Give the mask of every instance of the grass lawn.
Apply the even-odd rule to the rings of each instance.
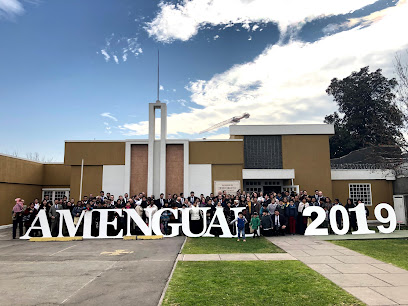
[[[284,251],[263,237],[257,238],[247,238],[246,242],[240,241],[238,243],[236,238],[220,238],[216,237],[212,238],[201,237],[199,238],[188,238],[188,239],[182,251],[183,254],[214,254],[237,253],[283,253]]]
[[[384,239],[380,240],[342,240],[330,241],[337,245],[343,246],[356,251],[365,255],[367,255],[382,261],[408,270],[408,239]]]
[[[299,261],[244,261],[240,262],[228,261],[226,262],[178,262],[176,269],[171,280],[162,305],[298,305],[365,305],[348,293]]]

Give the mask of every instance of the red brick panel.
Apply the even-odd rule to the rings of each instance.
[[[132,196],[141,192],[145,192],[147,195],[147,188],[148,166],[148,144],[132,144],[131,147],[131,162],[130,185],[130,195]]]
[[[176,194],[180,194],[183,190],[184,184],[184,148],[182,144],[167,144],[166,155],[166,193]]]

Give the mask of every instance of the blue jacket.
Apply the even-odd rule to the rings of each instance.
[[[286,209],[285,213],[287,217],[294,217],[296,218],[298,214],[298,210],[296,206],[297,205],[288,205],[286,208]]]

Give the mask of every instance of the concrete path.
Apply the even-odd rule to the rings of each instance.
[[[408,305],[408,271],[380,261],[343,247],[311,237],[305,236],[285,236],[283,237],[269,237],[267,239],[284,250],[289,254],[301,261],[368,305]]]
[[[382,233],[355,235],[351,234],[341,235],[333,235],[319,236],[315,236],[313,237],[317,240],[357,240],[378,239],[389,239],[404,238],[408,238],[408,230],[395,230],[395,231],[389,234],[382,234]]]
[[[232,253],[228,254],[178,254],[178,261],[238,261],[259,260],[269,261],[278,260],[298,260],[291,255],[287,253]]]

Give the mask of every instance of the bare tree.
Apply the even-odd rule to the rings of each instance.
[[[34,161],[40,162],[40,157],[38,152],[28,152],[30,153],[26,153],[26,158]]]
[[[41,155],[37,152],[29,152],[25,154],[25,158],[29,160],[36,161],[36,162],[49,163],[54,161],[54,157],[40,156]],[[23,157],[19,154],[18,150],[13,150],[10,154],[9,151],[6,150],[2,153],[15,157]]]
[[[397,83],[398,81],[397,90],[397,98],[403,108],[406,110],[408,109],[408,51],[407,49],[403,55],[402,56],[399,52],[395,55],[394,66],[397,77]]]

